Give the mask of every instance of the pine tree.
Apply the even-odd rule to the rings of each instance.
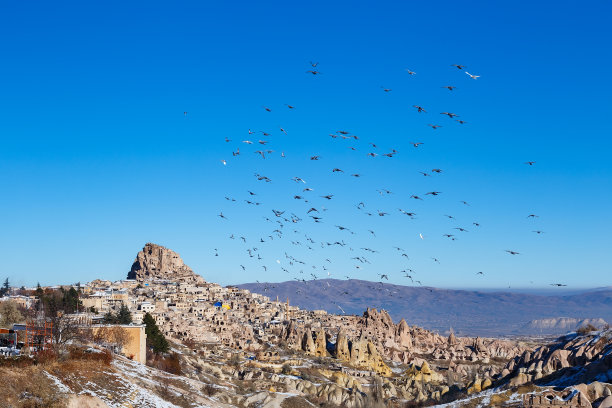
[[[69,290],[64,292],[63,295],[64,310],[68,313],[73,313],[77,311],[80,302],[79,297],[79,293],[72,286]]]
[[[143,319],[143,323],[146,325],[145,330],[147,337],[147,347],[151,347],[156,354],[168,352],[169,348],[169,343],[159,329],[155,322],[155,319],[148,313],[146,313]]]
[[[0,288],[0,297],[3,297],[9,294],[10,290],[10,286],[8,277],[7,277],[4,282],[2,288]]]
[[[115,324],[117,321],[117,319],[110,310],[104,315],[103,322],[106,324]]]
[[[128,307],[123,303],[122,303],[119,311],[117,314],[117,322],[120,324],[127,324],[125,325],[132,323],[132,317],[131,312],[130,312]]]

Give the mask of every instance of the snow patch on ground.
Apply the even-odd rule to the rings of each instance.
[[[72,393],[72,392],[69,387],[68,387],[62,383],[60,379],[54,376],[46,371],[42,371],[49,379],[53,381],[53,382],[60,392],[65,393]]]

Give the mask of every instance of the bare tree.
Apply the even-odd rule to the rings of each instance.
[[[62,354],[66,350],[66,346],[70,343],[75,342],[82,342],[84,339],[84,328],[74,316],[60,312],[57,312],[51,316],[47,315],[47,320],[53,324],[52,331],[53,342],[55,349],[58,354]]]
[[[98,344],[108,344],[113,345],[117,352],[121,352],[124,346],[129,342],[130,338],[129,334],[126,329],[119,326],[100,326],[93,329],[93,336],[92,340]]]
[[[111,328],[111,340],[116,346],[120,353],[126,344],[130,341],[130,337],[126,329],[116,326]]]

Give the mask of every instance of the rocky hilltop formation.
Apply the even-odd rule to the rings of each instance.
[[[493,358],[507,359],[523,352],[526,347],[516,342],[494,339],[467,337],[457,337],[452,333],[447,337],[435,333],[417,326],[409,326],[403,318],[398,324],[394,324],[388,312],[384,310],[378,311],[372,308],[368,308],[358,323],[362,335],[373,342],[383,350],[386,357],[399,362],[408,363],[417,355],[429,355],[438,360],[479,361],[486,364]]]
[[[281,341],[285,342],[291,349],[304,351],[308,355],[318,357],[328,357],[332,356],[340,361],[348,363],[357,368],[371,371],[383,376],[387,376],[391,375],[391,370],[380,355],[376,347],[372,342],[362,338],[351,341],[347,337],[343,332],[338,333],[336,337],[335,343],[329,343],[331,335],[322,328],[314,332],[308,328],[303,327],[292,321],[283,330],[281,337]]]
[[[501,373],[502,380],[507,381],[512,385],[519,385],[529,382],[545,385],[568,386],[583,383],[590,383],[594,381],[612,382],[612,329],[582,334],[574,333],[559,338],[557,342],[541,346],[534,351],[527,351],[511,360]]]
[[[130,271],[127,276],[128,279],[134,279],[140,282],[148,280],[162,280],[173,281],[182,280],[187,282],[200,283],[205,283],[202,277],[194,273],[192,269],[184,263],[180,256],[175,252],[169,249],[159,245],[151,243],[147,243],[142,250],[138,253]]]
[[[503,362],[533,349],[519,342],[495,339],[460,337],[451,334],[445,337],[416,326],[409,326],[404,319],[395,324],[387,312],[369,308],[360,316],[347,316],[334,320],[332,325],[321,320],[318,328],[292,321],[282,329],[280,335],[281,343],[294,350],[302,351],[311,356],[335,358],[339,364],[346,364],[357,369],[371,372],[383,377],[388,377],[393,374],[389,364],[403,364],[409,367],[405,374],[407,380],[435,383],[439,387],[430,387],[429,392],[421,391],[426,397],[431,397],[437,392],[441,394],[448,383],[441,373],[449,378],[473,380],[476,375],[481,381],[478,386],[479,390],[489,387],[500,374],[503,368]],[[410,392],[410,386],[406,386],[406,392]]]

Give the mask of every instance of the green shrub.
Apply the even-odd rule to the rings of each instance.
[[[292,370],[292,368],[290,364],[286,363],[284,363],[281,369],[281,373],[285,375],[287,375],[291,374]]]

